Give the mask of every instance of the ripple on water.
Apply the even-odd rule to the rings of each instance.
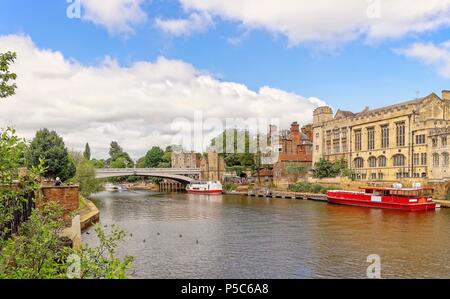
[[[120,192],[114,193],[102,192],[91,197],[100,210],[102,224],[116,224],[133,234],[119,249],[120,253],[134,256],[135,277],[142,278],[364,278],[368,264],[366,259],[369,254],[381,255],[383,277],[450,278],[450,236],[443,228],[450,227],[450,211],[444,210],[433,213],[412,213],[338,206],[315,202],[278,199],[269,200],[235,196],[210,196],[179,194],[163,194],[144,192]],[[82,236],[87,243],[95,244],[95,233]]]

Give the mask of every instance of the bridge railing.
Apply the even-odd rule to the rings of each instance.
[[[127,172],[131,173],[140,172],[163,173],[199,173],[201,169],[197,168],[185,168],[187,169],[181,168],[100,168],[95,170],[98,173],[108,173]]]

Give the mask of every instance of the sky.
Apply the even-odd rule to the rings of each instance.
[[[12,68],[18,75],[16,95],[0,102],[0,127],[15,126],[21,135],[30,140],[38,129],[46,127],[60,133],[71,150],[82,150],[86,141],[90,144],[94,157],[107,158],[109,143],[115,139],[136,159],[153,146],[181,143],[188,149],[201,150],[228,120],[258,121],[261,125],[272,121],[285,130],[293,120],[305,124],[312,120],[312,111],[319,106],[329,105],[335,110],[340,109],[358,112],[368,106],[373,108],[396,103],[450,88],[450,0],[276,0],[40,0],[1,0],[0,19],[0,52],[16,51],[19,57]],[[200,121],[203,126],[199,129],[194,120]]]

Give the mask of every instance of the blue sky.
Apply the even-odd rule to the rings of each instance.
[[[87,65],[97,65],[106,55],[110,55],[124,65],[137,60],[154,60],[159,56],[175,59],[180,59],[193,65],[199,69],[206,70],[223,80],[243,83],[253,89],[266,85],[308,96],[317,96],[334,106],[357,111],[366,105],[374,107],[414,97],[419,90],[423,95],[446,88],[450,88],[449,80],[441,77],[428,66],[415,60],[396,54],[392,49],[401,48],[418,41],[431,42],[442,42],[448,39],[450,32],[448,28],[417,35],[410,35],[394,40],[387,40],[368,45],[361,39],[330,48],[315,44],[289,46],[286,37],[257,29],[250,33],[237,45],[230,44],[229,38],[237,37],[244,31],[237,22],[218,21],[211,30],[188,37],[171,37],[152,25],[151,18],[160,17],[170,18],[183,17],[184,13],[178,1],[174,0],[146,2],[142,7],[151,19],[147,23],[136,26],[134,34],[125,37],[112,35],[103,27],[79,20],[66,18],[67,2],[59,1],[3,0],[0,15],[0,34],[28,34],[39,47],[56,50]]]
[[[262,7],[260,15],[254,0],[245,0],[250,11],[238,7],[238,2],[219,0],[212,0],[207,3],[197,0],[114,0],[115,4],[126,2],[132,3],[144,19],[134,23],[132,14],[128,19],[122,20],[129,29],[124,29],[117,25],[114,12],[109,13],[106,20],[95,20],[105,12],[98,0],[81,0],[94,3],[89,7],[82,7],[82,19],[69,19],[66,14],[67,4],[65,0],[3,0],[0,12],[0,36],[14,35],[30,37],[36,49],[60,52],[68,62],[72,59],[84,67],[99,67],[108,56],[125,69],[139,61],[155,62],[160,56],[172,61],[181,61],[219,81],[245,85],[249,90],[256,91],[265,86],[307,98],[318,98],[335,108],[358,111],[366,106],[377,107],[415,98],[417,90],[424,95],[450,88],[450,47],[443,44],[450,39],[450,22],[445,19],[450,11],[450,1],[417,1],[418,12],[412,17],[400,15],[402,10],[386,4],[380,12],[387,14],[374,22],[360,17],[367,0],[344,0],[356,8],[349,13],[349,17],[359,21],[340,26],[343,22],[339,15],[341,7],[332,8],[336,1],[329,1],[331,13],[336,10],[336,19],[325,19],[329,11],[314,7],[318,17],[302,15],[302,9],[314,5],[304,1],[263,1],[275,5],[271,10],[278,16],[271,18]],[[187,20],[193,15],[200,15],[203,23],[197,27],[186,28],[181,34],[178,28],[157,26],[156,21]],[[84,15],[96,9],[100,11],[91,18]],[[290,11],[298,12],[298,16],[288,15]],[[283,3],[294,8],[288,7],[283,11]],[[318,0],[319,5],[328,0]],[[430,51],[436,54],[428,57]],[[401,4],[402,0],[393,0]]]

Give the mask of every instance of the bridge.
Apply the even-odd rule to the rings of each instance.
[[[200,169],[196,168],[182,168],[178,169],[174,168],[129,168],[119,169],[106,168],[102,169],[96,169],[96,178],[105,178],[125,176],[143,176],[160,178],[165,179],[170,179],[184,184],[188,184],[197,181],[200,177]]]

